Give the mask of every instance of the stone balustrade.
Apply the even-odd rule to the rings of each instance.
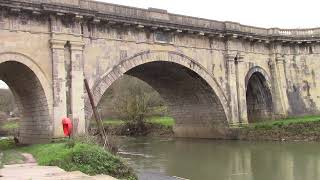
[[[14,0],[10,1],[0,1],[0,6],[5,6],[17,8],[17,4],[26,3],[20,6],[21,9],[31,9],[31,7],[40,11],[55,11],[68,13],[73,14],[83,14],[84,16],[93,17],[100,19],[110,20],[111,17],[113,21],[118,21],[121,23],[132,23],[137,25],[142,24],[142,27],[155,26],[155,27],[169,30],[188,31],[198,32],[199,35],[226,33],[239,35],[246,38],[256,36],[252,39],[271,38],[279,37],[282,39],[284,38],[300,40],[305,40],[302,38],[307,38],[308,40],[319,41],[320,37],[320,28],[304,29],[289,29],[269,28],[265,28],[243,25],[239,23],[226,21],[226,22],[217,21],[187,16],[168,13],[166,10],[158,10],[153,8],[145,9],[113,4],[88,0]],[[46,6],[54,6],[54,8],[46,8]]]

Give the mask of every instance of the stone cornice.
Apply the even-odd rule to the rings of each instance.
[[[85,43],[84,42],[76,41],[70,41],[71,46],[71,50],[74,51],[82,51],[84,49]]]
[[[52,50],[53,49],[64,49],[64,47],[66,43],[66,41],[62,40],[52,39],[49,41],[51,45]]]
[[[211,20],[168,13],[164,10],[149,8],[151,9],[143,9],[88,0],[0,0],[0,7],[3,7],[16,10],[22,10],[29,11],[35,14],[46,14],[50,13],[62,15],[74,15],[76,20],[83,20],[92,21],[92,23],[98,23],[121,24],[125,26],[132,26],[138,28],[148,28],[152,30],[159,30],[182,33],[185,32],[204,36],[222,38],[242,39],[252,41],[266,43],[272,42],[287,43],[295,43],[299,44],[304,43],[320,43],[320,28],[304,29],[295,29],[263,28],[248,26],[233,22],[223,22]]]

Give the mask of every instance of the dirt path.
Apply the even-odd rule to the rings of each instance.
[[[32,154],[26,153],[21,153],[22,157],[23,155],[25,159],[24,162],[25,163],[37,163]]]

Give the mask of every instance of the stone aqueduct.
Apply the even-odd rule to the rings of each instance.
[[[188,137],[220,137],[221,129],[262,119],[286,117],[287,116],[318,113],[320,104],[320,71],[320,29],[283,29],[273,28],[269,29],[247,26],[232,22],[222,22],[173,14],[157,9],[142,9],[86,0],[0,0],[0,78],[8,84],[15,97],[23,116],[20,138],[23,143],[35,143],[62,136],[61,118],[67,115],[72,116],[77,134],[86,131],[86,120],[90,119],[92,113],[84,87],[84,76],[88,79],[96,104],[112,83],[124,74],[134,76],[150,84],[166,101],[172,116],[176,119],[175,132],[177,136]]]

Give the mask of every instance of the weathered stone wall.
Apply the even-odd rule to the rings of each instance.
[[[31,143],[48,141],[52,136],[53,129],[52,118],[52,88],[51,84],[52,80],[52,75],[51,55],[48,42],[50,38],[48,24],[48,22],[45,18],[33,16],[27,13],[18,13],[9,11],[5,9],[0,9],[0,68],[1,80],[6,82],[15,96],[15,100],[19,106],[22,116],[21,128],[19,136],[22,143]]]
[[[48,101],[43,88],[39,80],[29,67],[18,62],[14,61],[8,61],[0,64],[0,74],[1,80],[5,81],[13,92],[14,96],[22,115],[21,127],[19,133],[19,137],[21,142],[26,143],[41,142],[48,141],[52,136],[52,123],[49,110]]]
[[[118,78],[125,73],[137,76],[152,85],[167,98],[173,114],[177,120],[177,127],[184,127],[179,130],[183,136],[202,136],[200,132],[212,136],[215,132],[205,128],[209,124],[219,126],[218,123],[233,125],[248,123],[248,116],[247,101],[247,93],[255,92],[258,94],[270,92],[272,104],[264,109],[272,109],[272,117],[276,118],[297,115],[319,113],[320,103],[319,74],[320,29],[295,29],[291,30],[274,28],[269,29],[247,26],[232,22],[222,22],[173,14],[164,10],[135,8],[85,0],[62,1],[58,0],[17,0],[17,1],[0,1],[0,56],[6,54],[2,62],[10,60],[23,64],[33,72],[36,78],[30,84],[35,84],[37,78],[41,85],[48,103],[49,129],[54,137],[62,137],[61,118],[68,115],[74,120],[75,132],[80,133],[85,132],[85,115],[89,118],[91,114],[89,103],[83,87],[83,78],[87,77],[97,105],[104,91]],[[255,73],[261,75],[266,89],[255,87],[256,82],[251,84],[256,91],[246,91],[251,77]],[[19,73],[18,66],[10,66],[11,71]],[[12,80],[21,76],[10,73]],[[167,65],[169,60],[173,66]],[[249,105],[256,102],[250,100]],[[40,96],[37,92],[33,97]]]
[[[293,46],[288,53],[284,55],[285,65],[285,78],[287,86],[287,91],[289,103],[291,110],[292,115],[301,114],[319,113],[320,103],[320,97],[319,95],[320,91],[319,86],[320,74],[318,70],[320,68],[319,59],[320,48],[319,45],[309,44],[311,45],[301,47],[297,46]]]

